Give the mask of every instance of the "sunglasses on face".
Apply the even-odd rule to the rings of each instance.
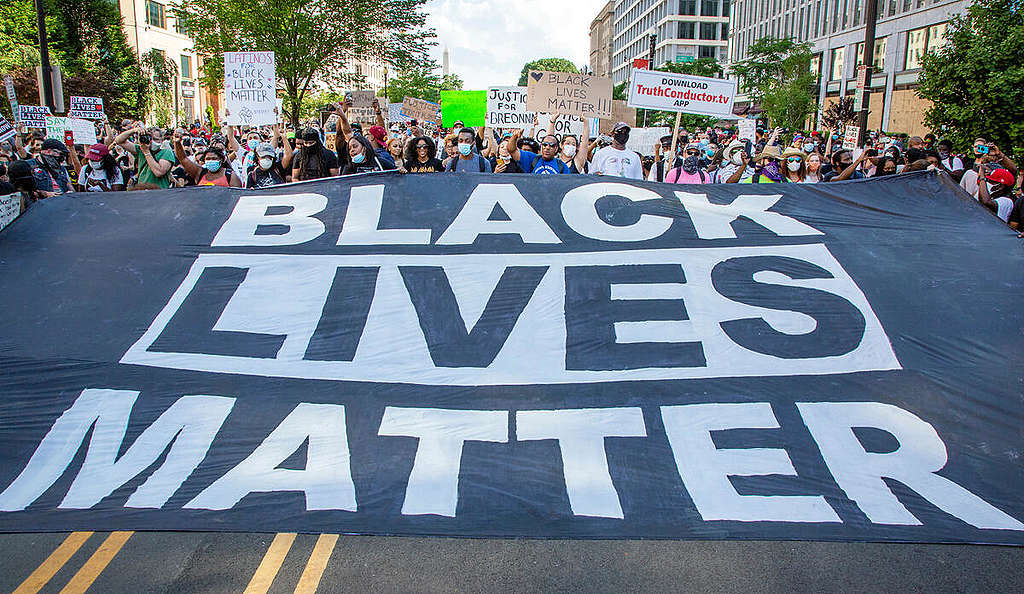
[[[541,146],[550,147],[557,147],[558,145],[557,143],[548,141],[546,141],[541,143]]]
[[[685,150],[685,155],[690,156],[695,156],[699,154],[698,151],[692,150],[687,150],[686,152]]]
[[[799,157],[791,157],[786,160],[789,162],[794,162],[799,163],[802,159]]]
[[[420,144],[415,147],[418,150],[422,149],[425,150],[429,148],[429,146],[424,144]]]

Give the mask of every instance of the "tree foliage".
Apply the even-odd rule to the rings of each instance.
[[[174,14],[191,34],[196,52],[206,60],[200,74],[208,88],[221,88],[223,80],[223,54],[227,51],[254,50],[272,50],[276,52],[278,87],[283,92],[286,115],[297,125],[301,103],[314,82],[341,85],[356,82],[346,75],[344,66],[358,57],[377,59],[402,70],[425,60],[433,31],[425,28],[424,0],[180,0],[173,7]]]
[[[455,90],[463,90],[463,81],[456,75],[452,74],[441,76],[437,75],[432,64],[428,63],[427,67],[418,67],[404,71],[397,77],[390,81],[387,89],[388,99],[390,103],[399,103],[407,96],[439,103],[440,91]]]
[[[1024,61],[1024,13],[1016,0],[977,0],[968,6],[966,14],[952,18],[945,32],[946,46],[924,56],[917,95],[934,103],[925,113],[925,123],[934,130],[940,130],[960,149],[966,149],[976,137],[982,137],[995,142],[1006,152],[1010,152],[1019,157],[1024,154]]]
[[[690,62],[667,62],[653,69],[657,71],[708,77],[721,77],[724,71],[722,66],[714,58],[703,58]],[[659,126],[674,126],[676,112],[668,111],[637,109],[637,123],[643,122],[646,113],[646,126],[650,127]],[[692,130],[699,127],[706,127],[716,122],[720,118],[693,114],[684,114],[680,117],[680,125],[682,129]],[[624,87],[621,99],[627,99],[628,88]]]
[[[740,78],[740,91],[747,94],[753,103],[759,103],[764,114],[772,125],[795,129],[803,128],[807,118],[816,108],[817,99],[816,78],[810,69],[811,53],[809,44],[796,42],[791,38],[768,38],[757,39],[748,49],[748,58],[732,65],[731,72]]]
[[[113,120],[125,117],[139,117],[144,114],[150,91],[150,81],[142,70],[133,50],[128,44],[123,31],[121,18],[117,5],[106,0],[43,0],[47,16],[48,45],[51,62],[61,66],[65,98],[75,95],[103,97],[106,114]],[[13,73],[17,95],[27,104],[38,103],[34,67],[40,63],[35,10],[33,0],[3,0],[0,4],[0,71]],[[9,108],[4,101],[4,113],[9,114]]]
[[[859,113],[854,109],[855,105],[855,100],[853,96],[845,96],[837,98],[837,101],[824,110],[821,120],[822,127],[832,131],[841,132],[847,125],[853,125],[856,121]]]
[[[545,58],[529,62],[524,65],[518,83],[519,86],[526,86],[528,74],[530,70],[543,70],[557,72],[579,73],[578,69],[570,60],[562,58]]]

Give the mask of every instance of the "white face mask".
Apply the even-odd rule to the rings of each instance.
[[[731,160],[734,164],[739,165],[743,164],[742,154],[739,150],[731,156]]]
[[[562,150],[565,155],[569,157],[574,157],[577,152],[577,146],[572,144],[568,144],[564,146]]]
[[[788,162],[787,166],[790,172],[795,172],[799,171],[802,162],[796,161],[793,162]]]
[[[274,162],[274,159],[269,157],[264,157],[259,160],[260,167],[265,170],[270,169]]]

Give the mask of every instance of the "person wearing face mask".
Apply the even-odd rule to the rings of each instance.
[[[399,168],[400,173],[431,173],[444,171],[444,165],[436,156],[436,146],[432,139],[426,136],[413,137],[406,146],[404,161]]]
[[[887,155],[880,158],[876,164],[875,171],[871,177],[881,177],[890,175],[894,175],[898,172],[896,162],[893,157]]]
[[[981,204],[987,208],[1003,221],[1008,223],[1014,207],[1014,203],[1011,193],[1016,180],[1009,170],[1002,168],[996,168],[989,171],[985,177],[985,182],[979,184],[979,189],[976,197]]]
[[[626,150],[625,146],[628,141],[631,129],[625,122],[618,122],[613,127],[611,132],[612,144],[597,151],[594,155],[591,165],[591,172],[595,174],[636,179],[643,179],[643,170],[640,156],[633,151]]]
[[[592,146],[596,145],[596,141],[590,147],[582,146],[582,140],[573,135],[566,135],[561,139],[559,157],[569,168],[570,173],[575,174],[588,173],[589,167],[587,156]]]
[[[287,173],[282,161],[277,159],[277,153],[273,145],[269,143],[261,143],[255,149],[256,165],[249,170],[244,188],[262,188],[282,184],[287,181]]]
[[[457,138],[457,158],[452,159],[446,166],[446,171],[450,172],[471,173],[492,173],[490,161],[472,151],[476,145],[476,132],[470,128],[462,128],[459,132]],[[514,152],[511,157],[515,158]]]
[[[78,175],[78,185],[85,191],[95,192],[120,191],[124,189],[124,181],[122,173],[116,162],[115,158],[111,155],[107,146],[100,142],[91,146],[85,157],[85,163]]]
[[[733,140],[726,148],[722,165],[718,168],[715,183],[733,183],[746,182],[751,179],[755,172],[755,168],[751,162],[747,159],[747,152],[745,142],[738,140]]]
[[[188,176],[199,186],[241,187],[241,182],[228,165],[225,154],[220,148],[207,148],[205,152],[197,155],[200,166],[188,159],[181,160],[181,164]],[[180,140],[176,140],[174,144],[175,150],[183,152]]]
[[[322,145],[318,131],[312,129],[305,129],[296,144],[299,149],[298,154],[293,158],[292,169],[292,181],[303,181],[339,175],[339,163],[337,155]]]
[[[806,155],[801,149],[792,147],[785,150],[782,154],[782,160],[784,179],[786,182],[797,183],[807,183],[806,178]]]
[[[174,153],[170,150],[162,148],[163,136],[163,130],[157,128],[145,129],[140,123],[137,128],[124,130],[114,139],[115,143],[123,147],[130,153],[134,155],[138,170],[136,183],[131,189],[136,190],[159,189],[167,189],[171,186],[170,173],[175,161]],[[138,143],[128,140],[130,136],[138,134]]]
[[[492,161],[492,167],[493,173],[499,173],[520,174],[524,173],[518,161],[512,158],[511,154],[508,149],[509,143],[507,139],[499,143],[497,156]]]
[[[963,160],[952,153],[952,142],[947,139],[942,139],[935,144],[936,150],[940,158],[940,166],[959,184],[964,174],[965,169]]]
[[[558,158],[559,148],[559,143],[555,134],[548,134],[542,138],[540,155],[525,149],[514,148],[521,134],[521,130],[515,130],[507,144],[513,148],[509,151],[511,158],[518,163],[522,170],[527,173],[544,174],[570,174],[571,170],[566,163]]]
[[[777,146],[768,145],[764,147],[762,151],[756,155],[751,161],[755,164],[755,173],[746,181],[742,181],[739,183],[778,183],[786,181],[783,177],[780,161],[781,161],[781,155]]]
[[[804,183],[816,183],[820,182],[822,178],[821,169],[821,156],[816,152],[812,152],[805,158],[805,170]]]
[[[44,140],[41,146],[38,157],[26,160],[32,168],[36,189],[44,197],[50,197],[73,191],[72,183],[64,164],[68,155],[68,150],[63,143],[53,138]]]
[[[868,162],[872,157],[869,151],[864,151],[858,159],[854,160],[853,159],[851,150],[839,149],[832,157],[833,169],[824,176],[822,182],[842,181],[850,179],[865,179],[865,175],[860,169],[864,162]]]
[[[359,173],[365,173],[375,171],[383,171],[390,168],[382,161],[368,139],[362,135],[353,135],[347,142],[349,160],[342,170],[340,175],[349,175]]]
[[[664,182],[668,183],[691,184],[704,184],[712,182],[712,176],[700,167],[702,151],[699,144],[691,143],[684,148],[681,164],[679,166],[672,169],[665,175]]]

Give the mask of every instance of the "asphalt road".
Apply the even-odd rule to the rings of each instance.
[[[390,537],[291,535],[190,533],[0,534],[0,590],[30,592],[241,592],[245,591],[296,592],[421,592],[534,591],[613,592],[658,591],[740,592],[763,591],[1024,591],[1024,548],[987,546],[807,542],[514,540]]]

